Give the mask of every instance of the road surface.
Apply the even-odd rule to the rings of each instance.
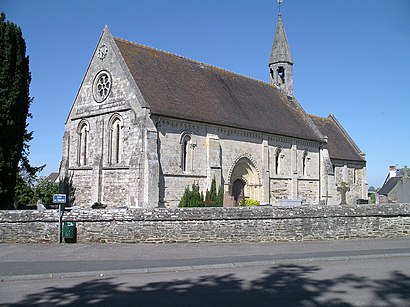
[[[117,244],[75,245],[0,244],[0,304],[7,306],[19,305],[44,306],[58,305],[135,306],[410,306],[410,238],[364,240],[286,243],[246,244],[181,244],[161,245]]]

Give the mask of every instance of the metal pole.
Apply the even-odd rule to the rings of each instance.
[[[62,222],[61,213],[61,204],[58,204],[58,214],[59,218],[58,225],[58,243],[61,243],[61,226]]]

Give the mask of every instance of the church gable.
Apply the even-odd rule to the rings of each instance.
[[[129,72],[107,27],[105,27],[93,55],[69,114],[69,119],[75,119],[98,115],[116,111],[120,109],[133,109],[134,112],[141,113],[141,107],[145,106],[144,100],[140,94],[139,90]]]
[[[145,193],[143,183],[156,179],[155,175],[148,178],[148,168],[155,170],[157,162],[156,157],[156,135],[146,131],[155,130],[152,121],[147,115],[145,103],[134,80],[130,74],[114,41],[108,29],[105,28],[98,43],[72,107],[66,122],[63,143],[63,157],[60,170],[60,178],[71,178],[76,192],[75,203],[88,204],[99,202],[110,205],[115,204],[145,206],[152,198],[150,193]],[[155,189],[149,187],[153,194],[157,196]]]

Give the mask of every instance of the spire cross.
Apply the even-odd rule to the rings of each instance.
[[[277,0],[278,2],[278,11],[279,9],[278,13],[281,14],[281,5],[283,1],[284,0]]]

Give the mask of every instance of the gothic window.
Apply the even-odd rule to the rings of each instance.
[[[278,147],[275,154],[275,173],[276,175],[280,174],[280,155],[282,150],[281,147]]]
[[[77,157],[77,164],[80,166],[86,165],[87,163],[88,147],[88,141],[89,127],[87,122],[86,121],[82,121],[78,127],[77,133],[78,133]]]
[[[305,151],[303,152],[302,161],[302,172],[303,176],[307,176],[307,162],[308,160],[307,155],[308,155],[307,151]]]
[[[183,171],[187,171],[188,167],[189,159],[189,149],[191,141],[191,137],[188,135],[187,135],[183,138],[182,147],[182,167]]]
[[[282,84],[286,83],[285,82],[285,71],[283,66],[279,66],[277,70],[277,72],[278,76],[281,81]]]
[[[123,127],[121,117],[117,115],[116,115],[111,119],[110,124],[109,149],[109,163],[110,165],[115,164],[117,164],[121,162],[121,158],[122,138],[122,129]]]
[[[193,169],[193,153],[194,147],[193,138],[192,134],[188,132],[184,132],[181,137],[180,139],[181,151],[181,169],[185,172],[194,170]]]

